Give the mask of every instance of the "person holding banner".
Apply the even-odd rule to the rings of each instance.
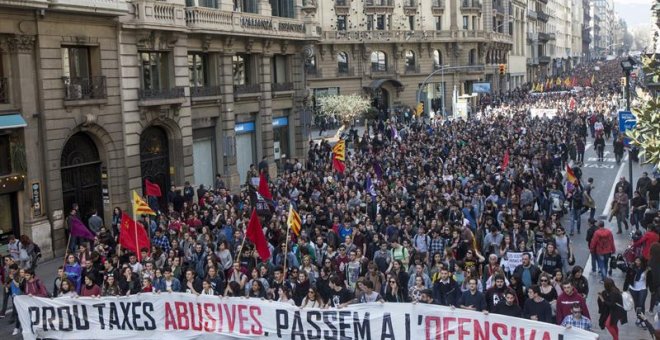
[[[527,289],[528,294],[528,298],[525,302],[523,310],[523,316],[526,318],[531,320],[549,323],[554,323],[550,304],[542,297],[540,289],[538,285],[533,285]]]

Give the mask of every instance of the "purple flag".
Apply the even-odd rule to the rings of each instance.
[[[96,237],[95,236],[83,223],[79,218],[75,217],[73,217],[71,223],[71,231],[70,229],[71,236],[76,237],[92,240]]]
[[[382,179],[383,172],[380,164],[378,161],[374,161],[373,164],[373,168],[375,173],[378,178],[378,179]]]

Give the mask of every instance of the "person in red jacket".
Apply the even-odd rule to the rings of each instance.
[[[607,266],[612,253],[615,253],[615,245],[612,232],[604,226],[604,221],[598,221],[598,229],[594,233],[589,246],[592,253],[597,255],[597,261],[602,281],[607,277],[608,270]]]
[[[101,290],[99,286],[95,284],[93,280],[95,278],[90,274],[89,274],[85,276],[84,280],[84,284],[81,289],[80,296],[85,297],[97,297],[102,295]]]
[[[652,245],[660,241],[660,236],[659,236],[655,226],[651,226],[644,234],[641,238],[633,243],[633,247],[642,247],[642,255],[647,261],[650,260],[650,250]]]
[[[556,316],[557,324],[561,324],[564,318],[572,313],[572,308],[574,304],[579,304],[583,313],[581,314],[590,319],[589,311],[585,300],[583,296],[577,292],[577,291],[569,280],[565,280],[562,284],[563,293],[557,298],[556,303]]]

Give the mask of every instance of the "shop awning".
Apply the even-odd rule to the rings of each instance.
[[[403,84],[399,81],[395,79],[376,79],[378,80],[374,80],[369,84],[368,88],[374,90],[379,88],[384,84],[388,82],[391,82],[394,86],[398,88],[402,88]]]
[[[12,114],[0,115],[0,129],[7,129],[22,128],[27,126],[26,122],[20,113],[14,113]]]

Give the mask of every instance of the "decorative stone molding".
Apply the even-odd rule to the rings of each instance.
[[[138,49],[155,50],[171,50],[177,44],[178,38],[172,33],[163,32],[159,31],[150,31],[149,34],[138,35],[138,40],[137,45]]]
[[[200,39],[202,40],[202,44],[201,46],[203,51],[207,53],[210,48],[212,37],[209,35],[205,35]]]
[[[247,53],[252,52],[254,45],[254,39],[249,37],[245,43],[245,49]]]
[[[264,53],[270,53],[271,48],[273,40],[271,39],[264,39],[263,42],[263,49]]]
[[[14,35],[12,36],[8,36],[5,40],[6,48],[9,52],[16,53],[29,53],[33,51],[35,46],[36,37],[33,35]]]
[[[228,36],[225,38],[224,45],[224,50],[227,52],[231,52],[233,51],[234,41],[235,41],[233,36]]]
[[[288,40],[281,40],[280,45],[282,55],[287,53],[289,43]]]

